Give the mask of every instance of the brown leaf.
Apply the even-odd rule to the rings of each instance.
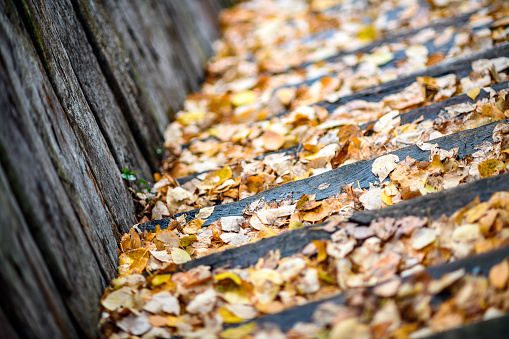
[[[509,278],[509,263],[506,259],[500,263],[496,265],[491,268],[489,274],[489,278],[490,284],[497,288],[501,290],[506,288],[508,284]]]

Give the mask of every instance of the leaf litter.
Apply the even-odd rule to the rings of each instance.
[[[135,193],[141,222],[174,216],[167,229],[139,234],[133,229],[121,239],[118,277],[104,294],[101,332],[107,336],[152,338],[205,336],[240,337],[259,330],[253,323],[223,331],[223,324],[236,323],[353,289],[361,290],[397,276],[417,275],[424,267],[488,251],[506,245],[507,192],[494,195],[488,203],[475,202],[450,217],[431,222],[417,217],[377,220],[367,227],[341,221],[357,210],[379,208],[506,171],[509,151],[507,124],[498,125],[493,134],[493,143],[487,142],[475,153],[458,160],[455,150],[440,150],[432,139],[508,118],[508,90],[496,92],[487,86],[507,80],[508,59],[504,57],[473,62],[471,75],[459,79],[454,73],[437,78],[421,77],[407,87],[376,102],[357,100],[339,106],[332,113],[315,104],[324,100],[333,102],[341,97],[443,61],[508,41],[507,9],[497,2],[471,16],[466,27],[441,30],[422,29],[415,36],[359,53],[350,52],[400,27],[426,26],[431,20],[475,9],[465,0],[451,7],[448,1],[435,2],[420,12],[416,3],[385,2],[383,10],[371,2],[367,8],[345,5],[334,6],[335,1],[315,0],[306,5],[302,2],[249,1],[221,14],[224,38],[217,43],[217,53],[208,66],[208,77],[200,93],[190,95],[165,134],[166,158],[152,190]],[[437,331],[469,321],[505,313],[507,305],[495,304],[485,312],[462,318],[449,309],[429,310],[424,305],[438,287],[447,288],[470,277],[462,276],[451,282],[432,282],[414,307],[429,313],[428,319],[406,319],[398,309],[401,304],[376,302],[375,298],[391,298],[409,288],[397,278],[377,288],[367,305],[378,312],[366,320],[358,300],[338,312],[337,318],[293,328],[292,333],[306,338],[306,333],[335,335],[404,333]],[[215,205],[237,201],[285,183],[314,176],[346,164],[378,157],[373,173],[380,179],[365,190],[346,184],[339,194],[317,202],[314,195],[272,202],[258,200],[245,208],[242,216],[224,217],[203,228]],[[166,274],[191,259],[325,221],[337,230],[329,241],[312,241],[301,254],[281,259],[277,250],[247,269],[212,269],[200,266],[189,271]],[[419,119],[403,124],[400,116],[405,112],[464,93],[473,101],[445,108],[434,120]],[[429,162],[383,155],[413,143],[430,154]],[[507,288],[507,264],[501,263],[489,276],[488,283],[502,294]],[[174,177],[202,172],[181,186]],[[186,221],[186,215],[173,216],[200,207],[194,220]],[[396,20],[388,20],[386,13],[396,8],[403,11]],[[371,18],[362,24],[351,20],[356,12]],[[306,40],[306,35],[328,34],[332,31],[332,38]],[[319,61],[338,52],[346,52],[340,59],[330,62]],[[300,144],[297,153],[270,153]],[[377,120],[371,130],[360,130],[359,124]],[[320,183],[317,190],[325,190],[335,183]],[[489,93],[489,99],[477,99],[482,90]],[[141,272],[160,270],[145,277]],[[297,68],[302,62],[311,62],[307,67]],[[433,325],[433,312],[438,312]]]
[[[117,327],[126,333],[138,335],[155,328],[163,329],[169,335],[188,336],[199,331],[220,334],[225,324],[234,324],[266,314],[277,313],[284,309],[347,292],[347,301],[344,306],[332,305],[335,317],[321,317],[325,303],[316,311],[311,332],[300,333],[302,324],[294,326],[287,336],[297,333],[310,338],[324,331],[335,337],[338,332],[343,333],[344,319],[356,319],[354,328],[376,336],[387,336],[397,333],[430,333],[509,312],[507,301],[509,270],[507,260],[493,267],[487,278],[467,275],[463,272],[453,272],[434,282],[421,271],[426,267],[456,260],[509,245],[508,219],[509,213],[509,192],[497,192],[486,203],[476,200],[449,216],[430,221],[426,218],[410,216],[398,219],[386,218],[373,221],[368,227],[349,222],[333,222],[334,230],[330,240],[312,242],[298,254],[282,259],[278,250],[269,253],[254,265],[246,268],[232,268],[199,266],[189,270],[171,274],[160,271],[146,277],[139,274],[131,274],[114,280],[102,299],[104,310],[101,323],[103,333],[112,334]],[[438,306],[430,306],[430,299],[447,288],[455,291],[453,297]],[[368,318],[362,316],[367,309],[374,310]],[[410,281],[404,283],[399,279],[411,276]],[[414,312],[404,312],[409,306]],[[348,318],[340,317],[347,312]],[[259,334],[264,329],[255,329]],[[373,290],[365,289],[376,285]]]

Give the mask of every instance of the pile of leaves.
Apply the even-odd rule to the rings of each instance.
[[[142,231],[138,224],[120,238],[118,279],[114,279],[102,298],[101,335],[113,338],[169,338],[173,336],[239,338],[249,336],[314,338],[324,336],[394,337],[420,336],[507,312],[508,260],[493,268],[488,279],[457,271],[434,281],[423,272],[427,267],[456,260],[509,245],[509,192],[495,193],[487,203],[476,200],[451,216],[434,220],[413,216],[379,219],[366,226],[346,221],[355,211],[380,209],[400,202],[507,172],[509,157],[509,119],[508,57],[475,60],[468,75],[451,73],[438,77],[420,76],[380,98],[337,101],[355,93],[449,60],[509,41],[509,8],[499,1],[440,0],[423,2],[419,1],[246,0],[221,14],[223,37],[216,45],[217,52],[207,67],[207,78],[200,93],[191,94],[165,134],[165,159],[152,187],[143,179],[144,190],[135,193],[140,224],[165,218],[164,226]],[[197,266],[184,272],[181,265],[191,260],[305,227],[323,229],[331,235],[329,240],[312,241],[299,253],[285,258],[275,249],[247,268]],[[243,205],[243,213],[217,218],[213,215],[216,206],[240,201],[281,185],[316,176],[362,160],[372,160],[373,181],[366,186],[325,181],[314,187],[315,193],[269,200],[258,196]],[[299,323],[285,335],[275,326],[250,323],[224,330],[229,326],[347,292],[344,305],[322,304],[309,323]],[[435,139],[500,121],[494,128],[490,139],[479,145],[474,153],[458,155],[458,149],[441,149]],[[438,19],[457,16],[474,11],[463,23],[437,30],[431,26],[380,44],[375,42],[415,27],[426,27]],[[459,96],[458,104],[449,104],[437,114],[405,119],[407,112]],[[390,152],[415,144],[423,153],[423,158],[400,158]],[[450,299],[429,305],[443,291],[451,292]],[[128,169],[122,175],[127,180],[137,179]],[[327,199],[316,195],[327,189]]]
[[[132,271],[114,280],[102,299],[103,313],[101,323],[103,333],[109,336],[141,335],[145,338],[178,336],[197,337],[222,332],[224,324],[242,322],[264,314],[278,313],[286,308],[331,296],[351,289],[348,305],[330,310],[330,316],[323,318],[320,312],[327,312],[327,305],[315,316],[316,322],[313,326],[296,327],[294,331],[325,331],[347,333],[349,328],[338,325],[342,319],[353,318],[348,323],[357,330],[372,331],[380,337],[396,331],[413,332],[422,328],[435,331],[459,325],[469,320],[482,318],[485,312],[507,312],[507,272],[490,274],[491,288],[485,283],[486,279],[475,277],[465,277],[457,272],[432,283],[417,273],[426,267],[489,251],[509,244],[509,192],[498,192],[486,202],[480,203],[478,199],[450,216],[431,221],[426,218],[409,216],[401,219],[385,218],[374,221],[368,226],[332,221],[321,227],[332,233],[330,240],[312,242],[299,254],[282,259],[277,249],[251,267],[228,269],[199,266],[187,271],[170,274],[163,270],[146,277],[135,272],[138,264],[149,260],[149,253],[162,260],[171,259],[175,261],[165,267],[166,271],[175,271],[183,252],[176,244],[178,239],[168,235],[168,231],[156,230],[153,241],[160,247],[151,249],[134,234],[128,246],[138,246],[139,259],[131,264]],[[432,296],[449,287],[465,290],[437,309],[432,309],[429,303]],[[363,288],[378,285],[389,280],[389,283],[376,287],[371,294]],[[409,307],[416,311],[403,315],[401,307]],[[411,276],[413,280],[402,284],[400,278]],[[472,313],[465,314],[460,311],[468,306]],[[171,247],[171,251],[162,253],[159,249]],[[376,326],[387,321],[388,326]]]
[[[179,186],[176,180],[169,175],[158,176],[159,180],[154,186],[151,194],[139,192],[136,196],[142,208],[140,223],[160,219],[193,209],[241,200],[287,182],[304,179],[359,160],[367,160],[412,144],[422,143],[463,130],[475,128],[491,122],[505,119],[508,115],[508,89],[502,90],[497,93],[486,86],[483,91],[489,92],[490,97],[472,102],[449,106],[433,120],[424,119],[402,124],[400,111],[393,108],[405,109],[430,103],[435,96],[439,100],[444,99],[444,92],[454,93],[460,85],[455,75],[451,74],[440,78],[423,77],[399,93],[393,94],[378,102],[354,101],[338,107],[333,114],[328,114],[320,107],[302,107],[286,117],[266,121],[245,130],[243,139],[234,135],[231,140],[238,140],[246,146],[234,145],[212,140],[194,143],[181,154],[196,166],[212,162],[206,159],[215,159],[217,165],[227,158],[232,164],[211,172],[199,175]],[[509,67],[509,58],[502,57],[494,60],[481,60],[473,63],[474,72],[468,77],[461,79],[461,83],[485,86],[497,82],[490,74],[490,70]],[[269,154],[257,160],[254,156],[289,146],[296,146],[299,139],[299,152],[282,152]],[[360,129],[358,123],[378,119],[371,129]],[[474,87],[467,93],[474,101],[481,91],[480,87]],[[250,156],[248,149],[253,149],[252,144],[260,149]],[[495,77],[507,80],[507,75],[502,72]],[[194,151],[201,155],[197,158],[189,153]]]
[[[285,335],[274,324],[257,327],[254,322],[222,332],[222,338],[240,338],[251,333],[270,338],[316,338],[320,337],[341,338],[384,338],[388,337],[403,338],[422,338],[440,332],[483,320],[493,319],[509,312],[509,260],[506,259],[491,268],[488,277],[466,274],[464,268],[447,274],[438,279],[433,279],[424,272],[413,275],[404,283],[401,278],[394,279],[372,289],[361,288],[349,290],[346,294],[346,301],[343,306],[332,303],[324,303],[313,313],[313,323],[298,323]],[[449,296],[444,300],[444,295]]]
[[[214,206],[202,208],[193,220],[186,220],[186,214],[181,214],[170,222],[167,229],[144,233],[140,236],[134,230],[122,237],[119,274],[138,273],[147,268],[152,271],[175,261],[170,256],[170,251],[178,251],[183,255],[175,262],[179,263],[211,253],[276,235],[282,232],[326,221],[331,218],[342,219],[359,210],[380,208],[423,195],[455,187],[461,184],[506,172],[509,158],[509,124],[498,124],[493,131],[492,142],[487,141],[479,146],[479,150],[460,159],[456,156],[458,149],[444,150],[431,142],[418,142],[418,146],[422,151],[429,152],[429,161],[418,161],[409,157],[401,159],[391,154],[379,157],[372,163],[372,172],[380,181],[373,182],[369,189],[356,188],[353,184],[345,185],[340,193],[323,200],[315,201],[315,195],[303,195],[299,200],[289,199],[267,202],[263,198],[255,201],[245,208],[242,216],[223,217],[207,226],[202,227],[214,210]],[[257,193],[263,190],[269,181],[266,173],[254,174],[242,184],[242,175],[234,178],[232,169],[227,166],[210,174],[199,184],[198,189],[209,188],[200,194],[195,194],[182,187],[166,188],[166,204],[158,200],[156,207],[163,217],[182,208],[191,209],[198,199],[230,196],[251,187]],[[461,104],[457,115],[457,107],[452,106],[441,116],[436,119],[443,124],[434,124],[436,130],[421,128],[425,124],[433,126],[431,122],[424,121],[400,126],[402,131],[394,139],[402,140],[408,134],[414,137],[420,133],[442,133],[437,130],[453,132],[460,126],[476,125],[498,120],[504,116],[484,116],[481,112],[502,112],[496,107],[496,102],[505,104],[505,90],[478,104]],[[324,182],[315,189],[322,190],[329,188],[334,183]],[[169,247],[161,245],[159,238],[164,238]],[[145,260],[136,260],[143,251]],[[375,134],[364,139],[381,137]],[[144,244],[145,252],[140,248],[142,240]],[[157,250],[157,254],[151,255],[151,250]],[[288,168],[295,168],[289,163]]]

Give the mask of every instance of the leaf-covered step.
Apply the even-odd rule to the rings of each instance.
[[[488,276],[492,267],[498,264],[509,257],[509,245],[501,248],[485,253],[475,255],[455,261],[426,268],[424,271],[431,279],[438,280],[448,274],[462,269],[466,274]],[[254,321],[259,325],[266,323],[275,324],[279,328],[285,332],[291,329],[296,323],[301,322],[303,323],[312,322],[313,313],[322,305],[330,303],[338,305],[343,305],[348,297],[347,293],[343,293],[333,297],[290,308],[278,313],[257,318]],[[435,297],[434,304],[447,300],[447,294],[444,298],[439,295]],[[369,294],[373,293],[380,286],[385,285],[385,282],[369,288]],[[404,282],[411,280],[412,276],[401,279]],[[245,323],[231,325],[231,327],[236,327]],[[436,335],[441,338],[447,338],[447,336],[443,337],[438,334]],[[358,293],[363,294],[360,290]]]
[[[215,206],[202,226],[206,226],[222,217],[233,216],[241,216],[244,209],[252,203],[262,198],[267,202],[292,198],[297,200],[304,194],[316,194],[316,200],[322,200],[331,196],[341,193],[341,189],[346,184],[354,183],[361,188],[368,188],[370,183],[374,183],[378,181],[372,171],[372,164],[377,158],[366,161],[360,161],[346,165],[310,178],[291,182],[275,187],[251,197],[235,202]],[[491,141],[493,130],[498,123],[493,123],[474,129],[460,132],[433,140],[442,150],[450,150],[458,147],[458,156],[462,157],[476,151],[476,147],[487,141]],[[158,224],[163,229],[176,218],[185,214],[188,221],[193,220],[201,209],[197,209],[178,214],[171,218],[156,220],[136,226],[141,231],[153,231]],[[423,151],[415,144],[390,153],[396,156],[401,160],[410,157],[418,161],[428,160],[429,152]]]
[[[405,49],[396,51],[395,53],[389,52],[387,47],[385,52],[379,52],[391,44],[406,43],[405,39],[396,38],[388,42],[383,42],[374,47],[367,49],[363,48],[360,50],[349,53],[344,53],[338,57],[334,58],[331,62],[326,61],[324,65],[319,67],[325,70],[335,68],[335,63],[342,63],[342,59],[353,55],[372,54],[376,58],[382,58],[374,63],[382,63],[377,66],[381,72],[394,70],[402,67],[401,63],[407,59]],[[434,63],[438,63],[450,60],[448,53],[456,46],[455,39],[459,32],[468,21],[468,18],[461,17],[459,22],[453,22],[451,26],[440,25],[440,29],[454,29],[459,31],[454,32],[448,42],[435,47],[434,40],[441,38],[438,36],[420,45],[427,49],[427,56],[435,56],[440,55],[440,61]],[[276,91],[282,88],[294,87],[309,86],[325,77],[333,77],[342,76],[334,70],[332,73],[328,73],[314,77],[309,78],[300,83],[284,85],[275,89]],[[484,29],[489,29],[492,23],[488,23],[471,29],[474,32]],[[357,73],[363,63],[358,63],[348,68]],[[417,30],[415,33],[419,33],[425,29],[428,31],[427,27],[421,30]],[[406,38],[410,38],[412,35],[405,35]],[[412,48],[411,45],[406,48]]]
[[[235,125],[231,127],[238,130],[233,135],[241,135],[246,132],[250,133],[266,129],[284,130],[276,133],[267,132],[271,136],[263,134],[253,140],[240,137],[232,141],[212,141],[208,144],[198,140],[193,143],[193,148],[184,150],[180,153],[181,165],[176,165],[186,173],[190,173],[212,163],[219,167],[227,163],[232,164],[242,162],[237,150],[242,149],[244,153],[244,157],[249,159],[253,157],[264,158],[266,153],[273,152],[272,146],[264,146],[260,148],[260,141],[268,138],[267,145],[273,144],[274,140],[296,139],[288,145],[301,141],[305,144],[314,145],[325,137],[324,145],[330,145],[334,133],[339,130],[341,125],[352,125],[361,124],[365,128],[367,122],[379,118],[387,119],[390,114],[393,122],[405,114],[404,112],[414,107],[425,106],[421,112],[426,112],[428,108],[435,112],[439,112],[439,106],[433,108],[434,104],[446,105],[446,102],[454,103],[455,94],[461,90],[472,89],[473,94],[469,94],[472,98],[476,98],[475,91],[491,82],[493,87],[498,86],[496,82],[507,78],[504,72],[492,78],[488,71],[490,62],[495,65],[498,71],[507,68],[507,58],[495,59],[485,62],[476,63],[475,70],[466,77],[458,79],[454,73],[450,73],[440,78],[418,77],[418,80],[390,95],[383,95],[383,101],[355,100],[339,106],[325,115],[323,108],[311,107],[304,107],[294,110],[290,115],[256,123],[252,126],[245,126],[245,132],[239,130],[240,126]],[[220,149],[226,149],[223,153],[216,153],[220,160],[213,158],[205,152],[209,149]],[[468,95],[460,94],[458,100],[462,102],[470,102]],[[279,151],[283,147],[286,142],[275,146]],[[233,156],[228,155],[229,150],[236,150]],[[481,89],[479,97],[483,97],[485,93]],[[303,127],[308,127],[308,132],[303,132]],[[312,135],[315,141],[309,141]],[[405,123],[405,119],[401,118],[401,122]],[[189,176],[186,181],[193,178]],[[418,114],[419,110],[412,113]]]
[[[376,40],[366,45],[354,50],[341,51],[335,55],[326,58],[322,60],[315,60],[310,62],[306,62],[296,67],[298,69],[305,68],[317,62],[322,62],[333,63],[338,61],[347,54],[367,53],[380,46],[398,42],[408,37],[414,36],[425,29],[432,29],[439,32],[442,31],[448,27],[460,27],[466,24],[470,18],[476,11],[472,11],[470,12],[461,14],[455,17],[438,20],[428,25],[416,28],[397,31],[381,39]]]
[[[506,230],[508,192],[497,192],[486,202],[475,201],[447,218],[432,221],[414,216],[408,216],[397,220],[388,218],[374,222],[368,227],[343,222],[330,240],[314,242],[300,253],[291,257],[281,258],[280,252],[274,251],[248,268],[212,268],[202,265],[187,271],[176,272],[172,275],[156,272],[145,277],[139,275],[123,277],[112,282],[112,287],[103,299],[103,305],[109,313],[117,311],[124,304],[123,299],[133,294],[144,295],[147,301],[152,300],[143,309],[157,315],[162,306],[165,313],[174,313],[182,322],[194,324],[193,329],[177,326],[176,333],[186,336],[187,331],[203,330],[215,332],[221,329],[222,323],[206,321],[219,315],[225,323],[237,323],[243,319],[256,321],[256,317],[277,312],[280,316],[282,310],[316,301],[337,297],[342,292],[347,292],[346,305],[364,307],[364,303],[352,304],[352,297],[368,296],[372,286],[377,296],[392,297],[398,290],[407,291],[409,286],[401,285],[400,278],[411,276],[410,283],[422,283],[431,288],[422,290],[425,295],[438,295],[438,302],[443,300],[441,292],[463,276],[454,274],[429,285],[429,279],[421,273],[426,267],[435,266],[446,262],[461,263],[466,256],[472,257],[465,265],[469,272],[483,269],[471,267],[490,262],[486,257],[476,257],[483,253],[497,253],[496,249],[507,249],[509,239]],[[379,308],[380,304],[373,295],[367,302]],[[419,295],[421,290],[410,288],[410,295]],[[495,287],[502,284],[496,275]],[[425,302],[435,308],[436,303]],[[306,319],[299,312],[301,322]],[[396,287],[390,281],[396,278]],[[261,326],[256,333],[264,331]],[[134,304],[131,308],[141,307]]]
[[[479,93],[474,101],[466,94],[462,94],[455,96],[446,99],[423,107],[419,107],[399,115],[401,121],[401,125],[411,123],[418,119],[429,120],[435,120],[443,110],[455,105],[466,103],[478,102],[483,99],[490,97],[490,93],[483,89],[480,89]],[[304,144],[299,144],[288,148],[279,150],[275,152],[267,153],[261,155],[255,158],[255,160],[261,160],[273,154],[283,154],[297,157],[299,152],[303,149]],[[205,171],[203,172],[197,173],[175,179],[181,185],[211,171]],[[508,87],[509,81],[505,81],[489,87],[493,91],[497,92]],[[374,120],[360,125],[359,128],[363,131],[369,129],[372,133],[372,128],[378,120]]]
[[[331,103],[325,102],[317,103],[321,106],[325,108],[330,112],[339,106],[354,100],[379,101],[386,96],[397,92],[416,81],[417,77],[421,77],[425,76],[434,78],[450,74],[454,74],[460,78],[467,76],[472,72],[472,62],[481,59],[490,59],[509,55],[509,43],[505,42],[482,51],[474,52],[468,55],[458,57],[413,73],[382,84],[364,89],[347,96],[340,98],[335,102]]]
[[[435,220],[444,215],[449,216],[457,210],[462,208],[478,197],[481,202],[486,201],[496,192],[509,190],[509,172],[498,176],[482,179],[447,190],[428,195],[415,198],[380,210],[355,212],[348,221],[367,225],[372,221],[382,217],[389,217],[400,218],[410,215],[425,217]],[[193,260],[182,265],[182,269],[187,270],[204,264],[213,268],[224,266],[231,267],[247,267],[255,263],[271,251],[279,250],[282,257],[290,256],[299,252],[313,240],[329,240],[332,232],[324,229],[325,224],[315,225],[295,230],[288,231],[277,236],[265,239],[221,252],[212,254]]]

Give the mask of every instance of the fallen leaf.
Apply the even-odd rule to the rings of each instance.
[[[119,289],[111,292],[101,301],[102,306],[106,309],[110,311],[120,312],[126,309],[131,309],[134,305],[133,292],[132,288],[128,287],[123,287]]]
[[[412,234],[411,239],[412,247],[416,250],[420,250],[428,246],[433,243],[436,239],[436,235],[434,231],[430,229],[426,228],[417,228]]]
[[[249,334],[253,332],[256,327],[256,323],[255,322],[251,322],[237,327],[229,328],[225,330],[220,333],[220,337],[224,339],[240,339],[244,338]]]
[[[205,207],[201,208],[197,214],[196,214],[195,218],[205,220],[213,213],[215,206],[210,206],[212,207]]]
[[[506,288],[508,284],[509,278],[509,263],[506,259],[500,263],[494,266],[490,270],[489,275],[489,279],[490,283],[496,288],[502,290]]]
[[[186,307],[186,311],[192,314],[196,314],[205,315],[212,311],[215,305],[217,298],[217,294],[215,290],[210,288],[203,292],[196,295],[190,302]]]
[[[174,263],[178,265],[182,264],[191,260],[191,258],[189,254],[184,250],[179,248],[173,248],[171,251],[171,255]]]
[[[396,163],[399,162],[399,157],[396,155],[390,154],[383,156],[379,157],[373,162],[372,167],[372,171],[374,175],[379,177],[380,181],[385,180],[388,176],[396,167]]]
[[[495,159],[488,159],[479,164],[478,167],[479,172],[483,178],[489,177],[494,175],[499,172],[505,170],[506,166],[505,163],[499,160]]]
[[[266,150],[271,151],[275,151],[279,149],[284,145],[285,141],[285,140],[284,136],[273,131],[269,129],[262,136],[263,146]]]
[[[480,88],[478,87],[476,87],[470,90],[466,93],[468,97],[475,101],[475,100],[480,93]]]
[[[133,314],[132,314],[117,322],[116,325],[124,331],[130,333],[134,335],[141,335],[149,331],[153,326],[150,324],[148,316],[142,314],[138,316]]]
[[[401,279],[394,279],[387,282],[377,286],[373,290],[375,294],[381,297],[388,298],[395,296],[398,290],[401,285]]]

